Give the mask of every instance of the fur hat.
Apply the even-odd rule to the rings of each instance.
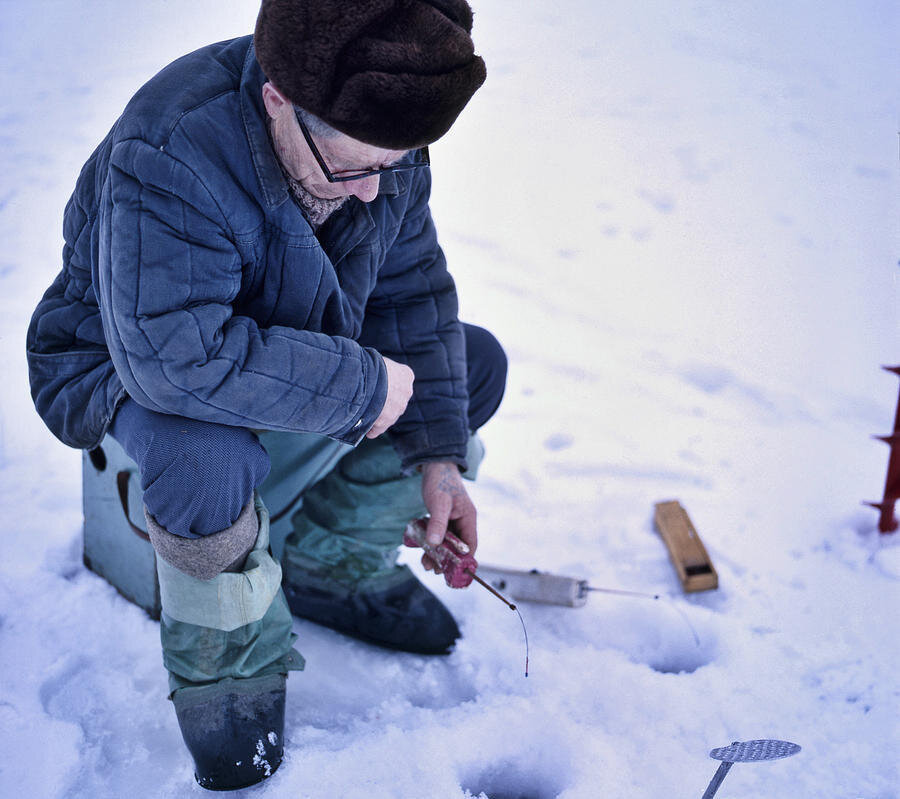
[[[257,58],[268,79],[290,100],[352,138],[384,149],[412,149],[432,142],[444,135],[487,75],[483,59],[475,54],[471,36],[472,12],[466,0],[263,0],[256,26],[254,40]]]

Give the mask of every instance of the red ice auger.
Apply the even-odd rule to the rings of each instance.
[[[880,532],[884,534],[896,531],[900,525],[894,514],[894,507],[896,502],[900,497],[900,396],[898,396],[898,403],[895,417],[893,433],[885,436],[873,436],[889,445],[890,449],[883,499],[879,502],[863,502],[881,512],[878,524]],[[900,376],[900,366],[886,367],[881,368]]]

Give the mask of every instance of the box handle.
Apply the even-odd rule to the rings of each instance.
[[[127,470],[122,470],[117,473],[116,481],[120,500],[125,518],[134,533],[143,539],[149,542],[150,540],[148,533],[137,526],[131,521],[129,510],[128,493],[129,483],[131,472]]]

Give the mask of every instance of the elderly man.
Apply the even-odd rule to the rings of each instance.
[[[286,673],[304,665],[293,647],[291,612],[377,644],[420,653],[446,653],[460,634],[452,616],[395,558],[406,521],[429,512],[428,539],[440,543],[449,529],[476,549],[475,511],[460,478],[473,474],[480,452],[474,433],[496,410],[504,390],[506,361],[490,333],[458,322],[456,296],[429,212],[429,145],[445,133],[485,78],[484,62],[473,53],[471,11],[464,0],[264,0],[254,36],[216,44],[183,57],[161,71],[138,92],[83,169],[64,217],[64,268],[35,311],[27,339],[34,403],[49,427],[66,445],[92,449],[109,433],[139,465],[148,532],[156,552],[162,606],[161,639],[175,710],[201,786],[213,789],[243,788],[270,775],[281,763]],[[280,565],[271,555],[269,514],[263,499],[291,526]]]

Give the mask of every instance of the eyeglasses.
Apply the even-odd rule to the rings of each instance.
[[[430,162],[428,147],[424,146],[412,152],[412,159],[393,165],[378,169],[362,170],[345,170],[333,172],[329,169],[324,159],[316,146],[308,129],[304,123],[297,108],[295,106],[295,114],[302,133],[313,155],[321,168],[326,179],[330,183],[346,182],[397,171],[414,169],[429,166]]]

